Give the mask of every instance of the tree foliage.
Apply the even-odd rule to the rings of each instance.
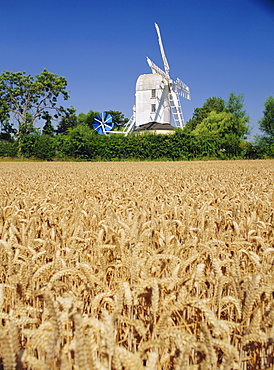
[[[247,129],[245,124],[239,119],[232,114],[231,113],[223,112],[218,113],[212,110],[208,115],[196,128],[193,132],[193,134],[198,135],[205,136],[210,135],[216,139],[221,139],[225,135],[229,134],[233,134],[242,139]]]
[[[46,134],[42,134],[37,137],[33,144],[33,150],[31,154],[36,158],[44,160],[51,161],[56,155],[56,148],[57,142],[55,137],[51,135]]]
[[[52,117],[49,113],[48,111],[45,111],[42,117],[45,121],[45,123],[42,130],[42,133],[46,135],[53,136],[54,134],[54,127],[52,123]]]
[[[241,93],[238,95],[237,95],[233,92],[231,92],[228,100],[226,103],[226,110],[227,112],[232,114],[236,117],[240,118],[244,118],[245,117],[248,123],[249,118],[246,113],[246,112],[244,109],[244,97],[242,93]]]
[[[263,118],[259,121],[259,125],[261,130],[267,135],[271,138],[274,139],[274,96],[269,96],[271,97],[268,97],[264,104]]]
[[[186,124],[184,128],[184,132],[189,133],[194,130],[196,129],[197,125],[201,124],[204,119],[208,116],[210,112],[214,111],[218,113],[219,113],[225,110],[225,101],[220,97],[210,97],[205,101],[204,105],[200,108],[195,108],[194,111],[192,119],[189,120]]]
[[[78,124],[83,124],[87,125],[92,129],[93,129],[93,125],[95,116],[100,113],[95,111],[91,110],[87,112],[89,113],[80,113],[77,117]]]
[[[55,111],[53,118],[57,119],[65,111],[63,107],[56,104],[59,96],[66,100],[70,97],[66,90],[67,82],[65,78],[49,72],[45,68],[40,74],[33,77],[25,72],[13,72],[5,71],[0,76],[0,105],[1,107],[0,114],[2,118],[8,115],[10,119],[14,118],[18,125],[18,136],[20,137],[22,131],[27,133],[28,127],[33,127],[36,120],[42,117],[45,111]]]
[[[76,109],[72,106],[71,106],[65,111],[63,116],[59,122],[56,129],[56,133],[59,134],[66,134],[70,128],[73,128],[77,126],[78,125],[78,121],[76,113]]]
[[[105,112],[109,114],[112,116],[112,121],[114,124],[113,129],[118,131],[122,129],[126,124],[129,120],[127,117],[126,119],[123,113],[121,113],[123,112],[110,110]]]
[[[232,114],[234,123],[231,128],[231,133],[233,133],[239,137],[242,138],[249,132],[249,129],[247,125],[249,123],[250,119],[249,115],[247,114],[245,109],[244,108],[244,96],[241,92],[238,96],[233,92],[231,93],[230,94],[229,99],[226,103],[226,111],[231,114]]]
[[[95,134],[88,125],[84,124],[80,124],[72,128],[69,129],[67,134],[66,141],[64,148],[64,153],[65,155],[80,159],[89,159],[93,158],[92,144],[93,140],[92,139]]]
[[[218,135],[220,138],[229,134],[242,138],[248,131],[247,123],[249,122],[249,118],[244,109],[244,99],[242,94],[237,95],[232,92],[229,97],[228,101],[226,102],[221,98],[214,97],[208,98],[201,108],[195,108],[192,119],[188,121],[184,129],[184,133],[193,133],[196,135]]]
[[[1,101],[0,99],[0,140],[10,140],[12,136],[12,134],[16,133],[16,129],[14,128],[13,127],[9,120],[9,114],[8,107],[5,101]],[[0,93],[1,95],[1,91]]]

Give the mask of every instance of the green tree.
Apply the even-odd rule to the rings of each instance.
[[[54,127],[52,123],[52,117],[47,110],[43,115],[42,118],[46,121],[44,125],[42,130],[42,134],[52,136],[54,136]]]
[[[92,124],[93,126],[95,116],[100,113],[90,110],[89,112],[85,114],[86,113],[80,113],[77,117],[78,122],[79,124],[83,124],[88,125],[92,130],[93,128]]]
[[[16,133],[16,129],[7,121],[3,122],[0,122],[0,140],[13,140],[13,139],[12,135]]]
[[[226,131],[230,125],[232,117],[232,115],[225,112],[218,113],[214,111],[213,111],[208,114],[208,116],[193,130],[193,134],[202,136],[210,134],[212,138],[215,138]]]
[[[214,111],[218,113],[223,112],[225,109],[225,101],[220,97],[211,97],[207,99],[204,105],[204,107],[208,108],[209,112]]]
[[[17,156],[18,152],[17,142],[15,141],[9,141],[5,140],[5,141],[0,140],[0,157],[13,157],[13,158]]]
[[[274,142],[273,137],[265,136],[257,136],[256,138],[255,136],[254,146],[258,154],[258,157],[261,158],[274,158]]]
[[[225,110],[225,101],[220,97],[210,97],[205,101],[204,105],[200,108],[195,108],[194,111],[193,116],[186,124],[184,128],[184,133],[189,133],[191,132],[208,116],[210,112],[214,111],[218,113],[219,113]]]
[[[113,129],[118,131],[122,129],[126,124],[129,120],[127,117],[126,119],[123,113],[121,113],[123,112],[110,110],[105,112],[109,114],[112,116],[112,121],[114,124]]]
[[[36,139],[33,143],[32,155],[40,159],[50,161],[54,158],[55,154],[56,144],[56,137],[47,134],[43,134],[38,136],[34,139]]]
[[[232,127],[236,130],[234,132],[237,136],[242,137],[248,133],[249,129],[247,125],[247,124],[250,120],[249,116],[247,114],[245,109],[244,108],[244,96],[241,92],[238,96],[233,92],[231,93],[230,93],[228,101],[226,103],[226,110],[227,112],[232,114],[234,118],[234,127]]]
[[[7,105],[5,102],[0,100],[0,140],[11,140],[12,136],[12,134],[16,133],[16,128],[15,130],[9,120],[9,113]]]
[[[20,126],[18,131],[17,134],[18,135],[20,134],[20,138],[23,135],[32,134],[36,132],[37,132],[37,128],[34,127],[32,114],[29,111],[28,113],[27,111],[25,120],[26,118],[25,124],[21,125]],[[19,134],[18,133],[19,131]]]
[[[219,150],[223,150],[229,155],[237,156],[241,154],[240,145],[245,134],[248,128],[243,120],[235,116],[231,113],[224,111],[219,113],[212,111],[196,128],[192,133],[196,136],[203,138],[203,140],[208,140],[215,143]]]
[[[272,139],[274,139],[274,96],[269,96],[271,97],[268,97],[264,104],[263,118],[259,121],[259,126],[261,131],[262,131],[268,136]]]
[[[234,118],[234,125],[233,127],[236,131],[233,133],[241,137],[248,133],[248,128],[247,124],[249,121],[249,117],[244,109],[244,98],[243,94],[236,95],[233,91],[229,96],[229,98],[227,102],[220,97],[211,97],[206,100],[204,104],[201,108],[195,108],[192,119],[187,122],[183,132],[189,133],[195,130],[198,125],[202,123],[204,119],[205,119],[209,116],[211,112],[219,113],[224,112],[230,113]]]
[[[226,103],[226,111],[238,117],[242,117],[246,116],[246,112],[243,108],[244,104],[244,97],[242,93],[241,93],[238,95],[237,95],[233,92],[231,92],[228,100]]]
[[[56,133],[59,134],[67,134],[68,130],[77,126],[78,125],[78,121],[76,113],[76,109],[72,106],[68,108],[67,109],[64,115],[60,121],[57,126]]]
[[[88,159],[92,158],[93,154],[93,147],[92,145],[94,136],[97,137],[94,132],[88,125],[84,124],[80,124],[75,127],[69,129],[66,137],[65,150],[65,154],[72,157],[82,159]]]
[[[50,110],[55,112],[53,117],[56,119],[64,113],[65,109],[57,104],[58,97],[61,96],[65,101],[70,97],[66,90],[67,82],[65,78],[49,72],[45,68],[40,74],[34,76],[28,75],[24,72],[13,72],[5,71],[0,76],[0,104],[11,117],[12,115],[18,125],[19,147],[21,144],[21,135],[31,130],[34,126],[34,122],[38,119],[42,118],[43,113]]]

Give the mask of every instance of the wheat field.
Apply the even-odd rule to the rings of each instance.
[[[274,160],[254,161],[86,163],[0,163],[0,318],[0,357],[3,369],[64,369],[132,370],[189,369],[274,369]]]

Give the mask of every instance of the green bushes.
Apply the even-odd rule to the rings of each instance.
[[[30,112],[26,112],[25,121],[20,123],[16,141],[11,137],[16,131],[12,127],[3,126],[0,138],[0,157],[14,157],[18,156],[32,159],[51,160],[111,161],[138,160],[175,160],[241,159],[270,158],[274,157],[273,124],[273,114],[274,100],[272,96],[266,102],[263,120],[260,121],[260,128],[265,132],[266,136],[256,138],[254,143],[247,142],[244,137],[249,131],[248,125],[249,117],[244,109],[244,98],[242,94],[231,93],[227,102],[221,98],[215,97],[208,98],[202,107],[194,109],[193,117],[188,121],[183,129],[177,129],[173,135],[159,135],[147,132],[143,134],[131,134],[126,137],[119,131],[115,131],[106,135],[98,135],[92,127],[96,112],[90,110],[87,114],[81,113],[77,116],[75,107],[71,107],[66,110],[61,109],[63,117],[54,130],[52,122],[52,117],[48,110],[44,112],[42,117],[46,122],[41,133],[33,126],[34,118]],[[112,115],[115,129],[123,127],[127,121],[122,113],[118,111],[107,111]],[[2,124],[7,125],[5,111],[2,115]]]
[[[17,157],[18,153],[18,147],[17,142],[7,141],[0,141],[0,157],[10,157],[12,158]]]
[[[43,160],[67,160],[104,161],[143,160],[184,160],[203,159],[262,158],[274,156],[273,143],[268,140],[264,139],[257,140],[254,145],[239,138],[238,136],[231,133],[220,135],[210,132],[199,135],[192,133],[186,133],[181,130],[177,130],[173,135],[159,135],[147,133],[142,135],[130,135],[126,137],[121,134],[99,135],[87,125],[83,124],[69,129],[66,135],[60,134],[53,136],[45,134],[33,133],[21,136],[19,155],[28,158],[35,158]],[[18,142],[13,142],[2,141],[0,144],[0,156],[16,157],[18,154]]]
[[[274,158],[274,137],[271,137],[263,136],[261,137],[257,137],[255,141],[255,145],[257,154],[260,158]]]
[[[82,160],[102,160],[106,161],[119,160],[129,160],[133,159],[142,160],[185,160],[197,158],[199,159],[208,158],[226,158],[240,156],[242,150],[240,140],[232,140],[233,138],[228,137],[218,141],[213,136],[203,137],[190,134],[186,134],[179,130],[173,135],[157,135],[148,133],[143,135],[131,135],[127,137],[117,134],[111,134],[107,136],[99,135],[95,133],[87,126],[82,125],[71,129],[66,137],[63,147],[63,152],[64,156]]]
[[[34,143],[33,148],[33,156],[39,159],[51,161],[56,155],[56,151],[57,141],[55,137],[45,134],[43,134],[37,138]]]

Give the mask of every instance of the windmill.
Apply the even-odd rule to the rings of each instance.
[[[152,74],[144,74],[139,76],[136,83],[136,103],[134,109],[134,113],[127,130],[127,134],[136,127],[141,129],[143,125],[150,123],[169,124],[173,123],[175,127],[184,128],[184,119],[180,100],[180,96],[190,100],[190,89],[185,83],[178,78],[173,80],[170,75],[170,68],[165,53],[161,37],[159,26],[155,23],[155,26],[158,37],[158,41],[163,62],[164,70],[163,70],[154,63],[147,56],[147,61],[152,71]]]

